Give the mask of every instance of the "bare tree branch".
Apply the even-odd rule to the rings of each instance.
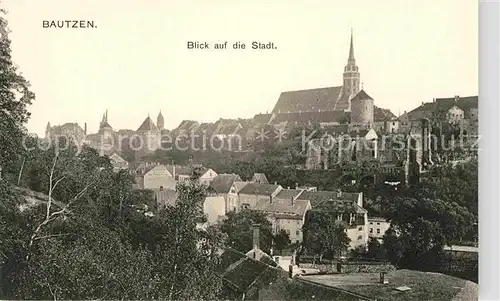
[[[38,240],[48,238],[56,237],[65,236],[73,234],[76,234],[74,233],[60,233],[62,234],[57,234],[42,236],[37,237],[33,240]]]

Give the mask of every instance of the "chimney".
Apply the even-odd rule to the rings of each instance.
[[[173,172],[172,173],[174,174],[172,174],[174,181],[176,178],[176,169],[175,171],[176,167],[175,169],[175,164],[173,161],[173,170],[172,168]]]
[[[259,243],[259,239],[260,224],[253,224],[253,246],[254,250],[258,249],[260,248]]]
[[[276,182],[275,180],[274,185],[277,185],[277,181]]]
[[[433,104],[436,100],[436,98],[433,98]]]
[[[424,106],[424,102],[422,102],[422,106]]]
[[[84,126],[84,134],[87,135],[87,124],[85,121]]]
[[[290,186],[287,186],[288,191],[290,188]]]
[[[458,101],[460,97],[457,95],[453,98],[455,98],[455,102],[457,102]]]
[[[299,185],[297,182],[295,185],[295,189],[298,190],[299,189]]]

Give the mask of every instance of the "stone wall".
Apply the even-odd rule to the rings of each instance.
[[[361,262],[359,263],[322,263],[318,264],[316,263],[300,263],[298,268],[311,269],[318,269],[322,273],[378,273],[383,272],[390,273],[395,271],[397,269],[389,263],[371,262]]]

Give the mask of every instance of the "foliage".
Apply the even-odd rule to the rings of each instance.
[[[220,251],[224,246],[225,236],[216,228],[201,229],[197,226],[205,220],[201,205],[205,195],[204,187],[194,183],[178,186],[179,198],[176,205],[161,209],[154,217],[148,217],[135,210],[133,205],[147,193],[132,191],[133,180],[125,172],[113,173],[108,158],[98,156],[92,149],[85,149],[77,155],[73,148],[57,151],[53,148],[39,154],[28,165],[27,179],[40,179],[34,188],[54,198],[52,207],[38,206],[22,213],[16,208],[15,201],[17,197],[9,198],[11,190],[6,182],[1,181],[0,198],[4,201],[0,207],[2,242],[0,249],[2,256],[2,295],[14,299],[187,299],[212,300],[218,298],[222,280],[214,273]],[[75,195],[79,196],[75,202]]]
[[[318,254],[328,257],[337,257],[346,252],[350,242],[350,238],[346,235],[345,226],[337,220],[336,216],[329,213],[331,212],[311,211],[307,213],[305,225],[303,226],[304,238],[304,246],[307,253]]]
[[[244,253],[245,253],[253,249],[253,224],[260,224],[259,238],[260,237],[259,241],[260,249],[267,253],[269,253],[272,243],[273,236],[272,231],[272,226],[264,213],[250,210],[243,210],[239,212],[231,212],[227,213],[226,218],[219,225],[221,231],[227,235],[228,239],[227,244],[234,249]]]
[[[30,113],[26,110],[35,97],[34,93],[30,91],[30,86],[27,80],[20,74],[11,57],[10,40],[8,36],[9,31],[7,27],[7,21],[4,17],[5,11],[0,10],[0,107],[0,169],[9,165],[18,158],[19,154],[23,154],[23,138],[25,133],[24,124],[29,119]]]
[[[282,230],[277,233],[273,236],[273,240],[274,246],[279,253],[280,253],[290,245],[291,243],[290,237],[286,231],[282,229]]]

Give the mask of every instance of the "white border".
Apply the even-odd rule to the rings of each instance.
[[[479,5],[479,106],[480,111],[479,124],[479,130],[481,135],[479,161],[479,251],[479,300],[500,300],[499,285],[500,256],[499,245],[499,200],[499,166],[499,119],[500,115],[499,104],[499,87],[500,83],[499,74],[500,63],[499,58],[500,54],[499,41],[500,34],[499,27],[500,5],[498,1],[480,0]]]

